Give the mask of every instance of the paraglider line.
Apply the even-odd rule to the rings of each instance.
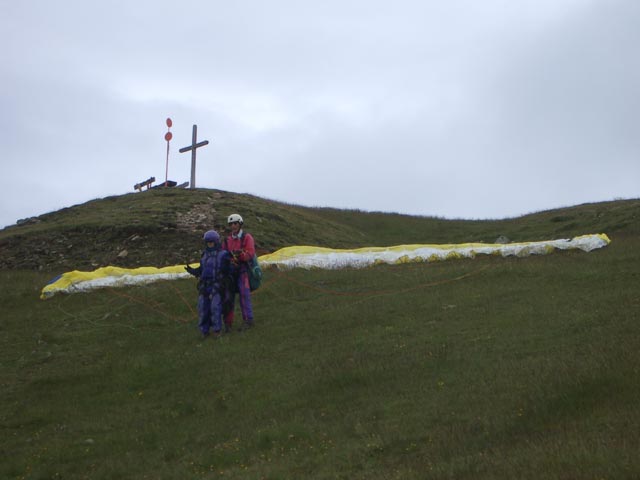
[[[478,274],[487,269],[490,265],[486,265],[476,270],[453,278],[421,284],[406,288],[395,290],[367,291],[368,292],[347,292],[323,288],[317,287],[311,284],[294,279],[284,273],[278,272],[278,276],[292,283],[326,294],[340,296],[364,297],[371,296],[376,296],[402,293],[425,288],[433,287],[462,280]]]
[[[152,304],[152,302],[146,301],[124,293],[119,292],[113,288],[107,288],[113,294],[120,297],[125,298],[136,303],[138,303],[148,308],[157,312],[166,318],[183,323],[188,323],[190,319],[184,319],[179,317],[173,316],[165,312],[162,308],[160,304],[153,302],[155,305]]]

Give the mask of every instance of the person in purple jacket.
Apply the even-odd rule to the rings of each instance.
[[[196,269],[186,265],[185,270],[192,275],[198,278],[197,288],[199,293],[198,304],[199,321],[198,326],[204,338],[208,337],[212,329],[215,338],[220,335],[222,326],[223,304],[227,299],[228,295],[226,289],[230,272],[230,254],[221,248],[220,235],[214,230],[209,230],[204,235],[205,248],[200,259],[200,264]]]

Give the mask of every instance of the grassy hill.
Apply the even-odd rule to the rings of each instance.
[[[386,213],[302,207],[269,200],[250,195],[205,189],[154,189],[143,192],[99,199],[33,218],[23,224],[0,230],[0,268],[41,270],[59,273],[73,269],[92,270],[100,266],[113,265],[126,267],[175,265],[199,258],[203,232],[213,227],[223,233],[226,228],[226,218],[230,213],[241,212],[246,226],[256,237],[260,253],[272,252],[287,245],[312,245],[336,248],[349,248],[416,243],[433,243],[494,242],[501,234],[515,241],[530,241],[572,237],[583,233],[640,234],[640,200],[632,200],[591,204],[536,213],[513,219],[487,221],[452,220]]]
[[[640,298],[637,275],[640,270],[640,200],[582,205],[498,221],[467,221],[293,206],[249,196],[209,190],[173,191],[148,192],[103,199],[40,216],[34,222],[0,231],[0,293],[3,312],[0,333],[0,478],[263,479],[506,479],[634,479],[640,477],[640,414],[636,405],[640,394]],[[194,281],[184,280],[38,300],[39,291],[55,272],[92,264],[167,265],[198,256],[202,229],[222,225],[231,211],[240,211],[264,252],[295,244],[349,247],[419,243],[493,242],[500,234],[517,241],[563,238],[586,233],[607,233],[612,245],[590,253],[572,251],[528,258],[479,257],[475,259],[333,271],[267,271],[263,287],[253,295],[257,327],[246,333],[233,332],[218,340],[200,341],[196,327]]]

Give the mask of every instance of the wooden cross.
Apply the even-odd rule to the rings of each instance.
[[[190,188],[195,190],[196,186],[195,178],[196,162],[196,149],[206,145],[210,142],[207,140],[197,143],[197,125],[193,125],[192,136],[192,143],[190,146],[179,149],[180,154],[191,150],[191,173]]]

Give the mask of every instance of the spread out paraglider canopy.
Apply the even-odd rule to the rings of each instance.
[[[398,264],[414,262],[432,262],[460,258],[474,258],[478,255],[516,256],[521,257],[532,255],[549,254],[556,250],[578,249],[587,252],[607,246],[611,240],[604,234],[589,234],[570,239],[502,244],[492,244],[476,243],[441,245],[404,245],[388,247],[370,247],[355,249],[334,249],[306,246],[287,247],[258,258],[260,264],[263,268],[274,267],[285,269],[290,268],[318,268],[323,269],[362,268],[377,264]],[[189,277],[183,265],[160,268],[144,267],[130,269],[108,266],[90,272],[74,271],[65,273],[55,278],[42,289],[41,298],[46,299],[58,293],[86,292],[96,288],[121,286],[150,283],[160,280],[169,280]]]

